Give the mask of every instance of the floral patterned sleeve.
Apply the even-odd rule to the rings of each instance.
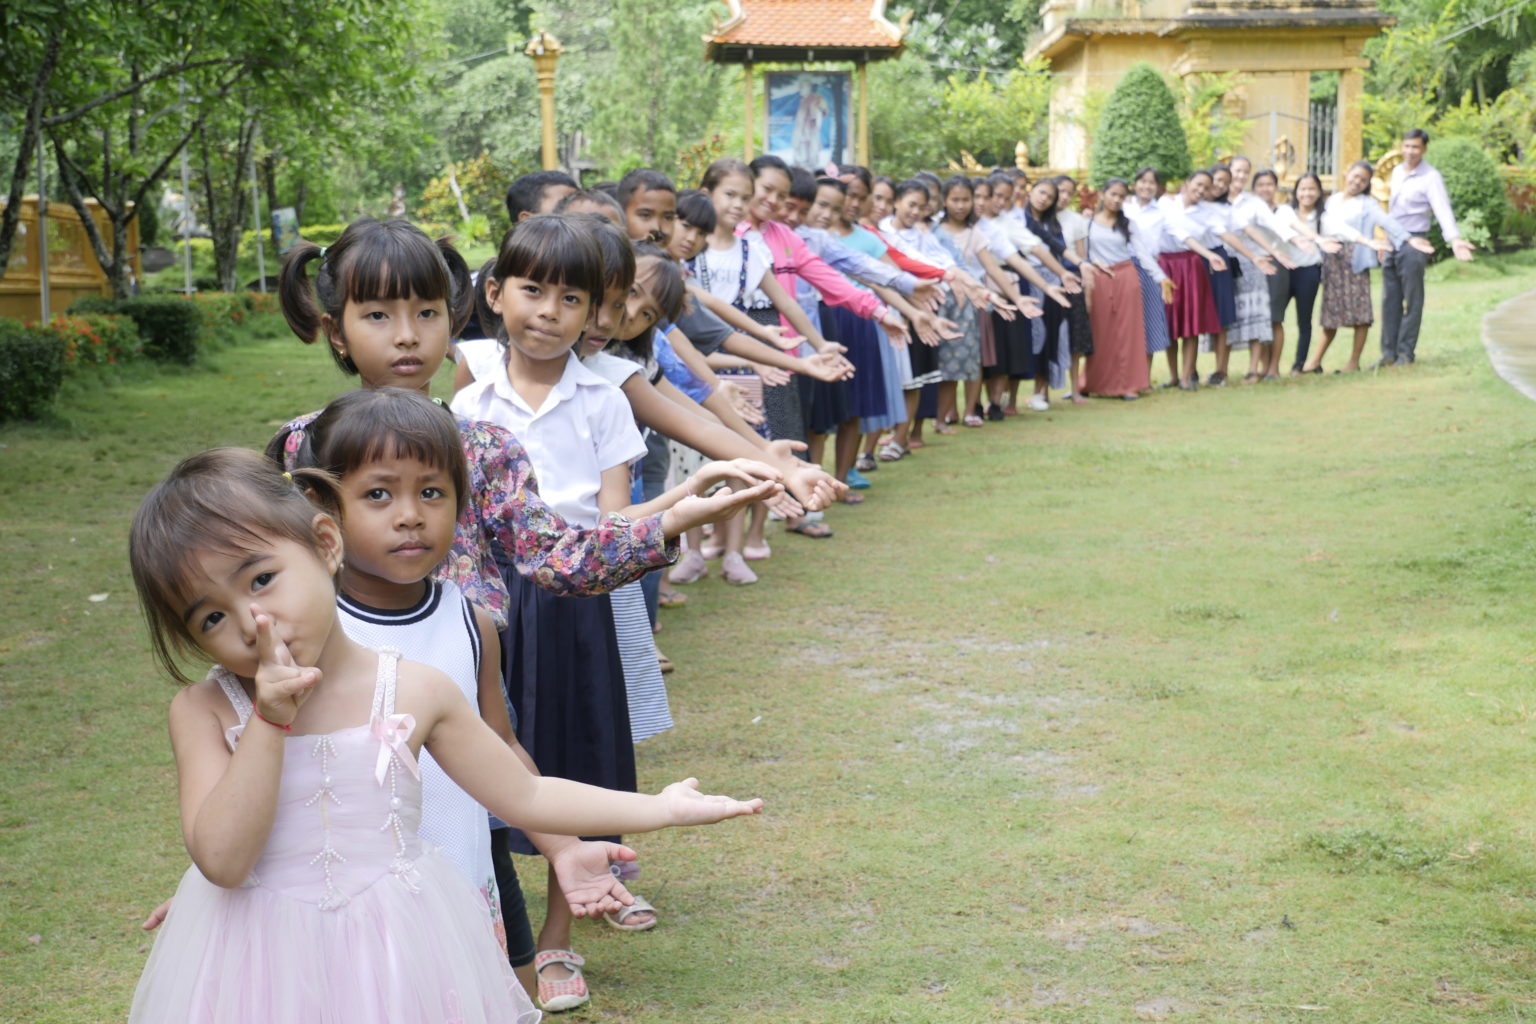
[[[498,629],[505,629],[510,599],[493,554],[493,542],[512,558],[518,572],[546,590],[563,595],[590,595],[608,592],[676,559],[679,542],[664,539],[660,514],[633,521],[611,514],[591,530],[572,526],[541,500],[530,460],[512,433],[493,424],[456,417],[468,462],[470,493],[456,525],[452,548],[433,576],[456,583],[470,600],[490,613]],[[268,451],[281,450],[284,468],[294,468],[304,447],[305,429],[317,413],[295,419],[281,429]]]
[[[506,429],[489,423],[459,418],[458,422],[469,463],[471,496],[465,512],[473,517],[479,544],[497,543],[511,557],[519,573],[550,592],[563,595],[589,595],[608,592],[676,559],[680,542],[664,538],[661,513],[632,521],[616,514],[608,515],[591,529],[570,525],[540,498],[532,465],[517,439]],[[455,539],[454,555],[459,555],[461,542],[468,540],[460,530]],[[489,571],[499,579],[493,561]]]

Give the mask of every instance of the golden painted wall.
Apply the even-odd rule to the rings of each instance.
[[[71,205],[49,202],[47,211],[48,263],[51,314],[60,314],[76,299],[85,295],[112,295],[106,276],[98,263],[77,213]],[[21,220],[4,276],[0,278],[0,316],[36,321],[40,316],[40,264],[38,248],[37,196],[27,196],[22,199]],[[139,243],[138,224],[136,219],[129,224],[128,247],[133,256],[134,277],[143,277],[137,256]],[[87,200],[87,205],[102,236],[110,241],[110,223],[95,202]]]

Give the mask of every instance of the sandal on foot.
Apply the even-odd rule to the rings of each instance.
[[[974,428],[978,428],[983,426],[985,421],[981,416],[973,413],[966,416],[963,422],[965,427]]]
[[[909,453],[904,447],[894,441],[890,441],[881,445],[878,450],[877,459],[886,462],[895,462]]]
[[[668,574],[668,580],[674,584],[688,584],[696,582],[708,575],[708,565],[703,554],[695,550],[690,550],[685,552]]]
[[[908,452],[916,451],[927,446],[927,442],[920,438],[914,437],[909,439],[907,447]]]
[[[742,555],[736,552],[728,552],[721,560],[722,575],[726,582],[736,585],[749,585],[758,582],[758,577],[755,573],[747,564]]]
[[[658,594],[658,606],[664,608],[677,607],[687,603],[688,599],[687,595],[679,591],[662,589]]]
[[[856,490],[868,489],[872,486],[870,481],[855,467],[850,469],[845,476],[844,481],[852,488]]]
[[[655,907],[643,897],[635,895],[633,904],[622,907],[617,911],[604,914],[604,920],[615,929],[635,932],[648,930],[654,928],[658,922]],[[629,923],[628,919],[637,914],[650,914],[649,919],[638,923]]]
[[[535,958],[534,967],[538,979],[537,994],[540,1008],[549,1012],[559,1012],[575,1008],[588,1003],[590,996],[581,968],[585,963],[584,958],[570,950],[553,949],[538,953]],[[571,977],[557,981],[545,979],[542,975],[543,968],[559,964],[571,970]]]
[[[742,550],[742,555],[747,562],[768,560],[772,554],[771,548],[766,542],[760,545],[745,545]]]
[[[871,455],[860,455],[857,459],[854,468],[862,473],[868,473],[877,471],[879,467],[875,458]]]
[[[851,490],[838,500],[844,504],[853,505],[862,504],[865,500],[865,496],[855,491]]]
[[[663,675],[671,673],[675,670],[675,665],[667,656],[658,650],[657,657],[659,670]]]
[[[830,538],[833,534],[832,528],[822,521],[815,521],[806,519],[794,526],[786,525],[786,532],[799,534],[808,537],[818,539]]]

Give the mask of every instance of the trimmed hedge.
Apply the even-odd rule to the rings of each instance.
[[[121,314],[132,318],[142,339],[144,354],[158,361],[190,364],[195,361],[203,318],[197,306],[183,297],[146,295],[124,300],[113,300],[92,296],[83,297],[71,305],[69,312],[73,314]]]
[[[1188,176],[1192,165],[1175,98],[1159,69],[1146,62],[1138,62],[1129,68],[1104,107],[1092,147],[1090,179],[1095,187],[1101,187],[1106,180],[1118,177],[1130,182],[1141,167],[1153,166],[1167,180],[1179,180]]]
[[[45,330],[34,329],[14,320],[0,318],[0,420],[17,419],[34,419],[51,407],[62,383],[65,345],[63,339]]]
[[[1481,249],[1489,249],[1502,230],[1510,205],[1498,166],[1478,141],[1467,138],[1450,137],[1433,141],[1426,154],[1426,160],[1442,174],[1462,235]],[[1430,237],[1440,255],[1448,255],[1451,249],[1444,241],[1437,221],[1432,221]]]
[[[34,328],[62,339],[64,344],[63,361],[65,373],[85,367],[118,364],[140,357],[143,353],[143,344],[135,321],[126,315],[78,314],[58,316]]]

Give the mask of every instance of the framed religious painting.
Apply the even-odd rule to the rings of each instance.
[[[851,92],[849,72],[800,71],[796,72],[770,72],[765,75],[767,98],[767,151],[784,159],[788,164],[819,172],[828,162],[853,163],[854,139],[850,102]]]

